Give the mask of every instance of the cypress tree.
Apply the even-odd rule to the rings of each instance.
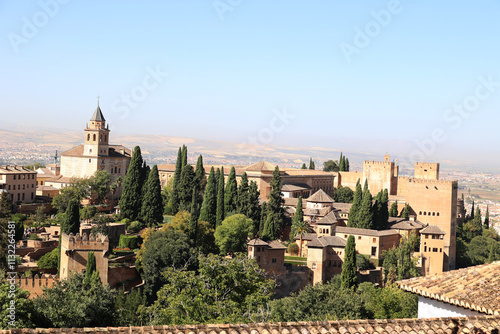
[[[348,158],[345,158],[345,171],[349,172],[350,169],[349,160]]]
[[[402,212],[401,217],[405,219],[409,219],[410,213],[411,212],[409,204],[407,203],[404,208]]]
[[[182,169],[182,151],[180,147],[179,146],[178,153],[176,163],[173,180],[173,184],[174,188],[177,186],[180,180]]]
[[[474,219],[475,213],[475,203],[473,199],[472,205],[470,217],[471,220]]]
[[[143,161],[140,148],[136,145],[123,184],[123,192],[119,204],[122,219],[127,218],[133,221],[138,219],[142,206],[142,186],[141,181],[143,177]]]
[[[341,152],[339,160],[339,171],[345,171],[345,162],[342,152]]]
[[[388,205],[389,201],[388,190],[386,189],[385,188],[381,197],[381,208],[379,211],[380,217],[378,229],[382,230],[387,228],[388,221],[389,217],[389,209]]]
[[[249,218],[253,220],[254,226],[254,233],[258,233],[260,225],[260,217],[261,215],[259,201],[259,195],[260,195],[256,181],[251,181],[249,186],[248,197],[248,204],[247,209],[245,215]]]
[[[220,168],[216,168],[218,169],[215,172],[215,185],[216,197],[217,199],[217,194],[219,181],[220,177]]]
[[[190,211],[191,207],[192,193],[193,188],[195,184],[195,173],[191,165],[187,164],[182,169],[180,181],[177,190],[179,206],[179,211]]]
[[[68,206],[65,213],[64,219],[61,225],[61,233],[69,234],[72,233],[75,235],[79,233],[80,227],[80,214],[79,203],[76,199],[69,200]]]
[[[396,201],[394,202],[393,202],[390,208],[389,212],[389,216],[392,217],[397,217],[398,215],[397,201]]]
[[[249,217],[247,214],[248,212],[248,208],[250,204],[249,201],[250,199],[248,179],[246,172],[244,172],[241,177],[240,185],[239,186],[237,190],[237,196],[236,211],[239,213],[246,215]],[[226,197],[227,199],[229,188],[229,184],[228,182],[228,186],[226,189]]]
[[[195,178],[198,185],[198,188],[201,193],[203,193],[206,186],[206,179],[205,172],[203,164],[203,158],[201,154],[200,154],[197,161],[195,172],[196,177]]]
[[[301,169],[307,169],[307,167],[305,163],[303,163],[301,167]]]
[[[373,223],[374,221],[373,227],[374,229],[379,230],[379,225],[381,225],[381,218],[382,204],[381,202],[383,194],[382,190],[375,196],[374,201],[375,201],[372,208],[373,216]]]
[[[200,215],[199,191],[196,186],[193,189],[192,198],[191,213],[189,225],[189,232],[190,236],[193,241],[196,241],[197,237],[198,224],[198,220]]]
[[[187,147],[188,146],[184,145],[182,147],[182,156],[181,169],[185,167],[187,164],[187,158],[188,154],[187,151]]]
[[[346,224],[350,227],[358,227],[357,224],[357,215],[361,205],[362,197],[362,189],[360,184],[360,180],[359,178],[356,184],[356,188],[354,193],[353,200],[351,208],[349,212],[348,224]]]
[[[229,174],[225,191],[224,203],[225,207],[225,212],[226,216],[227,214],[232,212],[236,212],[236,208],[238,199],[237,191],[237,186],[236,175],[234,165],[231,169]]]
[[[485,214],[484,225],[483,223],[484,229],[489,229],[489,207],[487,206]]]
[[[205,221],[211,224],[214,229],[216,225],[216,212],[217,204],[216,191],[215,174],[213,166],[210,171],[209,176],[207,180],[207,185],[204,192],[204,196],[201,209],[200,214],[199,220]]]
[[[310,170],[314,170],[315,168],[315,164],[312,158],[310,158],[309,167]]]
[[[261,239],[263,237],[266,221],[268,212],[267,207],[267,202],[263,202],[261,208],[260,222],[259,226],[259,230],[258,234]]]
[[[357,215],[358,226],[356,227],[367,229],[373,229],[373,215],[372,202],[373,198],[368,188],[367,180],[366,179],[363,191],[361,205]]]
[[[304,221],[303,218],[302,198],[302,196],[300,196],[297,203],[296,211],[292,219],[292,226],[302,222]]]
[[[271,191],[268,198],[267,210],[268,212],[264,229],[262,237],[265,240],[275,240],[279,238],[281,230],[283,226],[283,209],[282,205],[284,201],[281,195],[282,181],[280,175],[279,167],[276,166],[270,183],[271,187]]]
[[[345,249],[344,261],[342,266],[341,281],[341,289],[355,289],[357,285],[357,276],[356,259],[355,240],[353,234],[348,237],[347,243]]]
[[[222,222],[225,218],[225,206],[224,199],[225,201],[224,192],[224,171],[223,166],[220,171],[219,181],[218,185],[217,196],[216,220],[216,227],[220,226]]]
[[[142,220],[150,227],[154,226],[163,222],[163,208],[162,201],[161,188],[157,166],[155,164],[149,173],[148,178],[146,185],[146,192],[144,195],[142,206],[141,215]]]
[[[85,275],[86,279],[90,279],[90,278],[92,275],[97,269],[96,265],[96,261],[95,256],[93,251],[88,252],[86,268]]]

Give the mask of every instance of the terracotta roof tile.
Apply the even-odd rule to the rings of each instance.
[[[282,187],[282,191],[286,192],[295,191],[305,190],[309,190],[312,188],[306,184],[302,183],[297,183],[295,184],[284,184]]]
[[[332,321],[297,322],[237,324],[218,324],[196,325],[125,327],[79,328],[69,328],[63,329],[59,328],[13,329],[0,330],[0,334],[40,334],[44,333],[63,334],[83,333],[92,334],[104,333],[115,334],[121,333],[134,334],[146,334],[150,333],[161,334],[282,334],[373,334],[496,334],[500,328],[500,316],[483,316],[479,317],[445,318],[415,319],[362,320]]]
[[[327,215],[320,219],[317,223],[319,225],[335,225],[338,221],[337,212],[333,211],[330,211]]]
[[[317,191],[307,199],[308,202],[327,203],[333,203],[334,201],[330,196],[321,189]]]
[[[394,230],[384,230],[376,231],[378,230],[365,229],[349,227],[337,226],[335,230],[337,234],[338,233],[342,233],[347,234],[358,235],[373,236],[377,237],[389,235],[394,235],[398,234],[398,232]]]
[[[315,247],[323,248],[328,246],[337,247],[345,247],[347,242],[343,239],[339,237],[335,236],[320,236],[307,244],[308,248]]]
[[[421,234],[429,234],[444,235],[446,234],[442,229],[435,225],[429,225],[420,231]]]
[[[488,264],[460,269],[429,276],[414,278],[397,282],[402,289],[419,295],[480,312],[488,314],[500,315],[500,261]]]

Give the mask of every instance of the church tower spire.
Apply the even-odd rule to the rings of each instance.
[[[109,148],[109,128],[106,128],[106,121],[101,110],[99,103],[99,97],[98,95],[97,107],[94,112],[90,120],[90,127],[88,123],[85,129],[85,133],[84,154],[90,156],[107,156]]]

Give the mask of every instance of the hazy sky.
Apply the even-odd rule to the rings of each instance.
[[[116,133],[157,134],[280,145],[321,146],[348,149],[350,141],[375,143],[383,139],[387,150],[397,150],[398,144],[406,147],[399,153],[419,160],[476,158],[490,160],[499,156],[500,94],[500,1],[288,1],[252,0],[182,1],[12,1],[0,1],[0,98],[1,128],[9,125],[48,126],[55,128],[81,129],[94,111],[99,93],[102,111]]]

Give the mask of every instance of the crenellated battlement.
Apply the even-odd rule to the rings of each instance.
[[[428,185],[446,185],[450,186],[454,185],[458,185],[458,181],[444,180],[435,180],[429,179],[415,178],[409,177],[408,180],[409,183],[414,183]]]
[[[389,166],[395,163],[388,161],[371,161],[365,160],[364,163],[364,165],[382,165]]]
[[[437,166],[440,164],[438,163],[421,162],[415,162],[415,166],[423,166],[421,167],[430,166]]]
[[[38,296],[42,294],[44,288],[49,288],[56,284],[59,280],[59,277],[56,275],[37,275],[33,276],[31,275],[27,277],[22,277],[16,276],[15,282],[21,289],[26,290],[30,292],[30,299]]]
[[[73,235],[72,233],[68,235],[66,234],[61,234],[61,245],[63,248],[75,250],[108,250],[109,246],[109,240],[107,236],[99,235],[95,237],[91,234],[89,235],[85,234],[81,235],[79,234]]]

